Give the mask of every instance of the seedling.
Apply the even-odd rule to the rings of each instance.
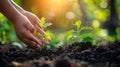
[[[45,29],[49,26],[53,24],[49,22],[46,22],[46,20],[43,16],[40,20],[40,21],[39,25],[41,29]],[[47,31],[45,37],[43,40],[44,42],[44,40],[49,41],[51,40],[51,37]],[[42,37],[44,36],[40,33],[38,32],[34,32],[36,33],[33,33],[33,35],[38,37]]]
[[[94,42],[94,38],[92,36],[90,32],[93,30],[91,27],[81,27],[81,21],[79,20],[77,20],[74,25],[76,28],[77,29],[72,29],[67,32],[66,33],[65,37],[66,39],[64,40],[68,42],[66,43],[76,42],[80,42],[78,41],[85,42],[90,41],[92,44]]]
[[[48,22],[46,22],[46,20],[43,16],[40,20],[39,26],[43,29],[47,28],[47,27],[52,25],[52,23]]]

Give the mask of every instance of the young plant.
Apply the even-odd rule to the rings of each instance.
[[[48,28],[47,27],[52,25],[52,23],[48,22],[46,22],[46,20],[43,16],[40,20],[40,23],[39,24],[42,29]]]
[[[58,43],[59,45],[60,40],[56,39],[57,38],[55,34],[53,34],[50,30],[46,30],[46,35],[44,39],[42,40],[45,41],[43,40],[50,41],[48,45],[44,46],[47,47],[49,50],[49,48],[53,48],[57,47]],[[53,24],[49,22],[46,22],[46,20],[43,16],[40,20],[41,21],[40,24],[39,24],[41,29],[45,29],[49,26]],[[37,32],[33,34],[35,35],[33,36],[39,36],[37,37],[43,36],[43,35]],[[52,40],[52,41],[51,42],[51,40]]]
[[[45,29],[49,26],[53,24],[49,22],[46,22],[46,20],[43,16],[40,20],[40,21],[39,25],[41,29]],[[44,40],[49,41],[51,40],[51,36],[50,33],[46,32],[45,39],[44,37],[43,42]],[[42,33],[36,32],[32,34],[37,37],[42,37],[44,35],[40,34]]]
[[[90,41],[88,42],[94,43],[94,39],[91,32],[92,32],[93,29],[90,27],[81,27],[81,21],[79,20],[77,20],[74,25],[76,28],[77,29],[72,29],[67,32],[66,33],[65,38],[65,42],[69,43],[78,42],[85,42]]]

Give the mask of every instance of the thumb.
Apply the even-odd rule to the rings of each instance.
[[[36,32],[35,31],[35,28],[29,20],[27,18],[27,23],[26,21],[25,26],[27,29],[28,30],[32,33]]]

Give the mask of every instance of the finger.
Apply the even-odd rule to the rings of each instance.
[[[48,43],[45,39],[44,37],[40,36],[34,36],[37,38],[41,41],[43,47],[44,44],[48,44]]]
[[[35,22],[34,23],[38,25],[39,26],[40,26],[39,23],[40,23],[40,19],[36,16],[35,17]]]
[[[44,40],[46,41],[42,42],[46,45],[47,44],[49,44],[49,41]]]
[[[34,48],[39,48],[41,47],[34,42],[27,39],[24,39],[23,42],[27,45]]]
[[[35,32],[35,28],[34,27],[30,22],[29,19],[27,23],[25,23],[25,27],[31,32]]]
[[[32,41],[33,41],[41,46],[42,44],[39,39],[38,39],[34,36],[28,31],[27,36],[26,34],[26,38]]]
[[[40,36],[36,36],[37,38],[41,40],[43,46],[44,45],[49,44],[50,40],[46,40],[44,37]]]
[[[43,41],[45,38],[42,36],[34,36],[41,41]]]
[[[34,25],[39,25],[37,26],[41,28],[39,24],[40,23],[40,19],[35,15],[33,14],[32,18],[30,19],[29,19],[32,23]]]
[[[39,33],[40,32],[42,35],[46,35],[41,26],[39,25],[40,21],[38,17],[35,17],[35,19],[34,23],[35,27]]]
[[[42,29],[37,25],[35,25],[35,27],[37,31],[38,32],[42,34],[44,36],[47,34],[42,30],[44,29]]]

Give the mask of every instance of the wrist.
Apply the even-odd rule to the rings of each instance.
[[[10,0],[11,4],[20,12],[23,13],[25,10],[17,4],[12,0]]]
[[[12,18],[9,20],[11,20],[13,24],[17,23],[18,19],[24,18],[22,17],[24,16],[20,13],[18,13],[16,14],[10,17]]]
[[[24,10],[20,12],[23,14],[23,15],[29,12],[30,13],[29,11]]]

